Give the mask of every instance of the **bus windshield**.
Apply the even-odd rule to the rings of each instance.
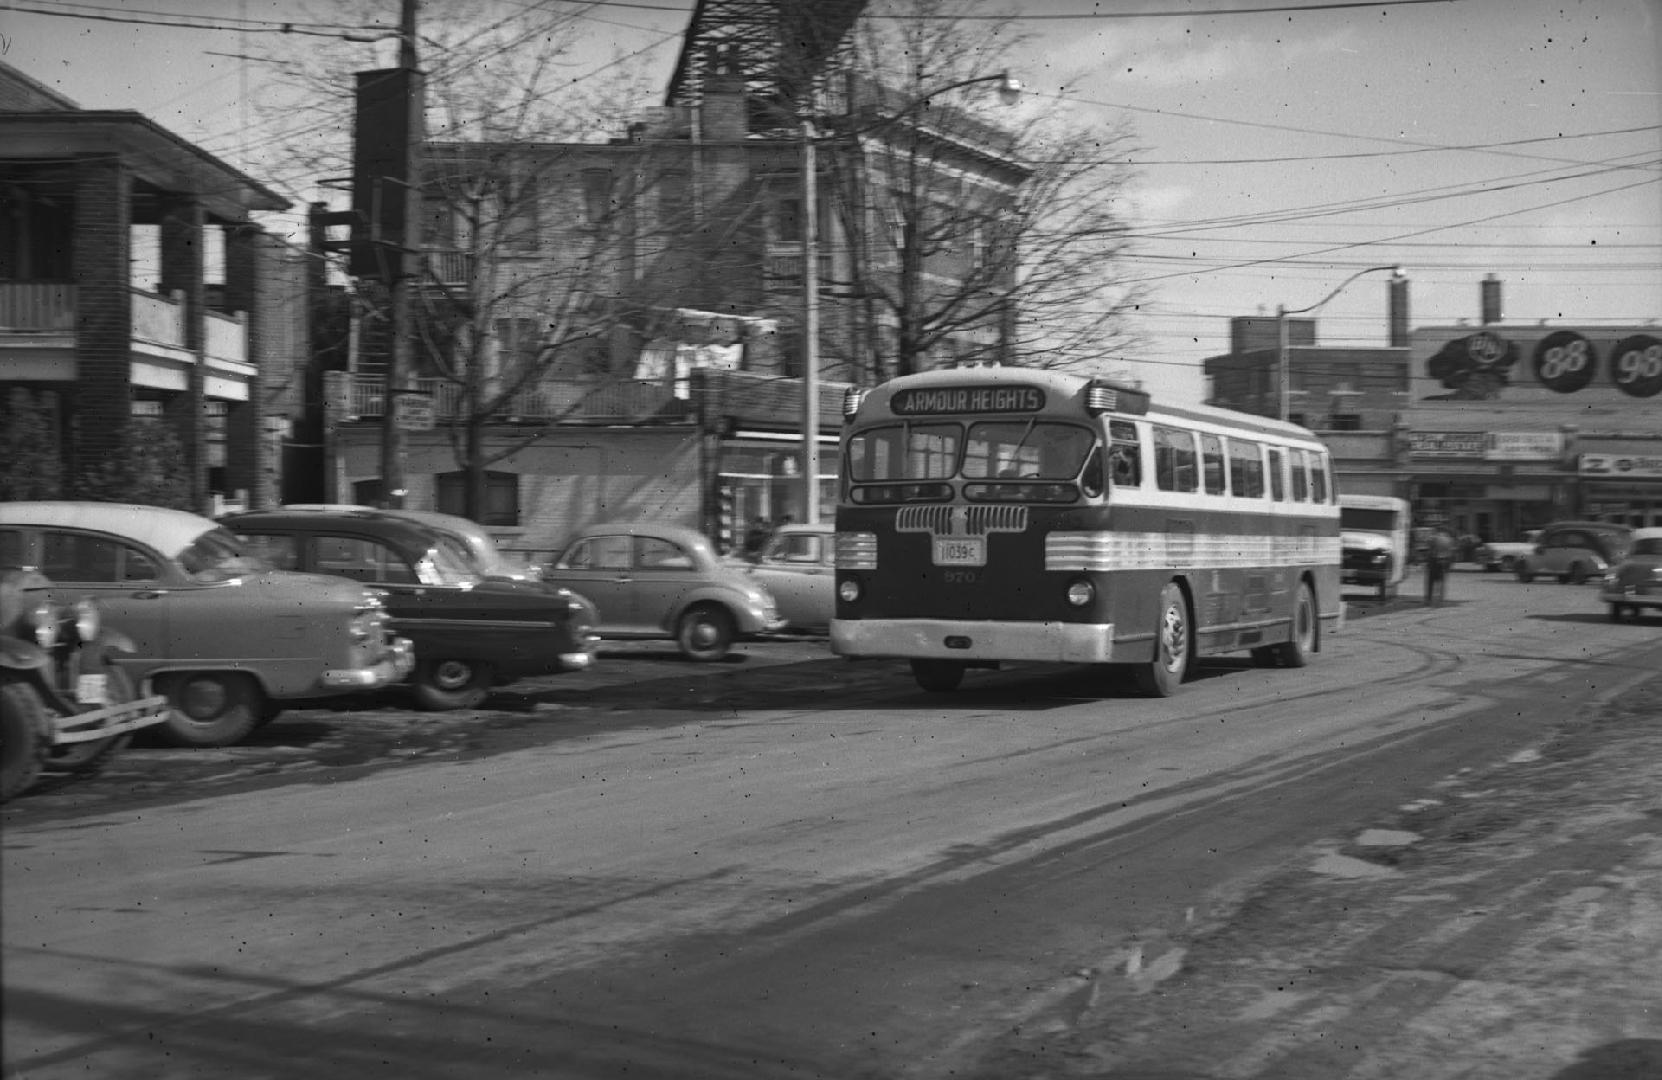
[[[1072,480],[1077,476],[1098,440],[1089,428],[1065,422],[1003,419],[969,423],[967,430],[959,423],[898,424],[872,428],[852,435],[848,442],[848,475],[856,482],[935,480],[962,477],[968,479],[1029,479]]]

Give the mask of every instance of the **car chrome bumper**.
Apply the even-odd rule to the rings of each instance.
[[[1632,586],[1606,585],[1601,591],[1600,600],[1607,603],[1649,607],[1662,607],[1662,590],[1652,590],[1636,588]]]
[[[1122,650],[1130,643],[1121,642],[1122,655],[1115,655],[1114,623],[1008,622],[973,622],[921,619],[847,620],[833,619],[830,630],[832,651],[839,655],[858,657],[895,657],[968,661],[1040,661],[1086,663],[1107,663],[1126,660]],[[1146,641],[1140,652],[1147,652]]]
[[[413,671],[415,662],[413,644],[409,638],[393,638],[388,655],[378,662],[368,667],[326,670],[319,679],[323,687],[333,689],[374,689],[401,681]]]

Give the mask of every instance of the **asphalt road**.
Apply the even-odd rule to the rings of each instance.
[[[972,675],[951,697],[920,693],[899,665],[825,659],[819,641],[755,644],[730,665],[691,666],[650,645],[621,649],[593,673],[512,687],[475,715],[417,715],[386,700],[280,718],[251,745],[201,753],[135,748],[99,779],[47,787],[4,810],[5,1060],[18,1076],[203,1076],[908,1077],[1057,1075],[1058,1061],[1012,1034],[1075,1035],[1115,971],[1133,988],[1155,988],[1182,972],[1195,928],[1228,925],[1290,862],[1436,790],[1448,777],[1519,754],[1662,667],[1657,625],[1610,625],[1590,590],[1461,573],[1442,608],[1356,599],[1358,616],[1305,671],[1258,670],[1241,661],[1208,662],[1177,698],[1151,701],[1101,673],[1034,666]],[[1204,1015],[1178,1003],[1162,1025],[1200,1028]]]

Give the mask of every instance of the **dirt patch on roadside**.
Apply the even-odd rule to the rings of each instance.
[[[1431,797],[1313,848],[1222,916],[1165,937],[1156,951],[1131,953],[1115,968],[1089,972],[1090,992],[1073,1000],[1068,1014],[1033,1017],[1000,1042],[977,1076],[1141,1080],[1391,1078],[1485,1080],[1655,1080],[1662,1075],[1662,806],[1662,678],[1622,694],[1587,719],[1573,719],[1533,751],[1446,778]]]

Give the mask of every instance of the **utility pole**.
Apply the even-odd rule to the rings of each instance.
[[[389,508],[403,508],[406,491],[405,463],[407,436],[404,425],[405,399],[414,365],[413,291],[421,267],[420,156],[424,134],[424,96],[416,55],[417,0],[401,0],[398,69],[404,78],[406,123],[401,177],[383,180],[382,199],[395,198],[402,211],[397,234],[383,251],[389,289],[391,344],[386,377],[381,450],[382,503]],[[403,188],[395,196],[391,185]]]

